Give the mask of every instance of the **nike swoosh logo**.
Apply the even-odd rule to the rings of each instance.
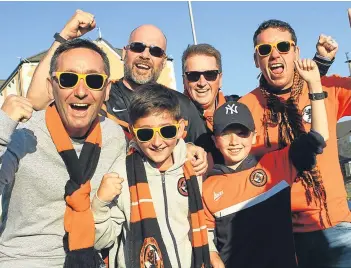
[[[113,112],[121,112],[126,110],[128,109],[115,109],[114,107],[112,108]]]

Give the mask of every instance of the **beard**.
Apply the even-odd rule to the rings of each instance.
[[[156,82],[159,77],[162,70],[161,68],[156,69],[155,70],[154,65],[151,61],[143,60],[139,58],[138,58],[132,63],[131,67],[124,63],[124,76],[127,80],[131,81],[136,84],[141,85],[151,82]],[[141,70],[137,67],[135,66],[138,64],[143,64],[148,66],[151,68],[148,70]],[[127,60],[127,55],[125,60],[126,62]]]

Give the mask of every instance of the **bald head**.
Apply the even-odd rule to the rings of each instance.
[[[153,25],[149,24],[145,24],[136,28],[131,32],[128,43],[135,42],[142,42],[147,44],[154,45],[161,47],[162,49],[166,51],[167,41],[166,37],[162,31],[157,27]]]

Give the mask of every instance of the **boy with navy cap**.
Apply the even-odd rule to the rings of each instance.
[[[290,198],[290,187],[299,173],[314,168],[316,161],[316,155],[322,152],[328,138],[328,128],[326,111],[323,99],[314,97],[323,93],[320,81],[318,68],[312,60],[298,60],[295,65],[300,75],[307,82],[311,96],[312,118],[312,124],[311,131],[303,134],[289,146],[281,150],[268,153],[259,159],[250,153],[252,145],[256,142],[255,124],[251,113],[246,105],[236,102],[228,102],[217,109],[214,115],[214,139],[216,146],[222,154],[225,160],[225,165],[215,165],[203,185],[203,198],[209,237],[210,252],[212,265],[216,268],[227,267],[245,267],[290,268],[297,267],[292,229]],[[311,181],[305,181],[309,188]],[[321,181],[313,183],[324,183]]]

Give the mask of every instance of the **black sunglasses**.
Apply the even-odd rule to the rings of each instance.
[[[179,124],[170,124],[172,125],[161,126],[163,127],[145,128],[134,128],[133,126],[133,131],[137,139],[141,142],[147,142],[153,139],[154,136],[156,132],[158,132],[162,138],[167,140],[175,138],[178,132],[179,126]]]
[[[219,70],[210,70],[206,71],[202,71],[204,72],[197,71],[193,71],[185,72],[185,74],[187,78],[190,82],[195,82],[199,80],[201,75],[203,75],[206,80],[209,81],[214,81],[217,79],[219,72],[220,74]]]
[[[128,45],[127,45],[126,49],[130,49],[132,51],[136,53],[141,53],[147,48],[149,48],[149,52],[152,56],[157,57],[161,57],[165,55],[165,51],[161,48],[160,47],[151,45],[152,46],[147,46],[147,45],[141,42],[133,42]]]
[[[84,81],[86,86],[90,89],[95,91],[99,91],[103,89],[104,84],[108,76],[104,74],[95,73],[89,74],[82,74],[71,72],[54,72],[53,71],[52,76],[56,78],[61,88],[74,88],[82,78]]]

